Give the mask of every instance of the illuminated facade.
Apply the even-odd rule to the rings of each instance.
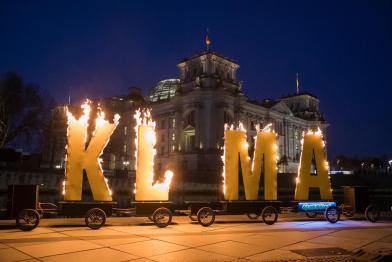
[[[300,156],[302,132],[316,126],[320,126],[324,134],[327,125],[319,111],[319,99],[312,94],[302,93],[285,96],[276,101],[267,99],[260,101],[251,99],[246,96],[237,75],[238,65],[231,59],[214,52],[208,51],[185,59],[178,64],[179,77],[160,81],[144,99],[139,90],[134,88],[127,95],[95,100],[107,114],[108,119],[112,119],[115,112],[121,115],[120,121],[102,155],[102,166],[105,172],[117,171],[115,173],[133,171],[135,164],[134,153],[135,149],[134,114],[139,107],[150,107],[156,124],[156,151],[155,172],[163,174],[166,169],[173,170],[176,178],[186,177],[192,181],[199,180],[203,182],[211,179],[220,182],[222,169],[221,159],[224,133],[224,123],[237,123],[241,121],[246,129],[249,146],[249,155],[252,156],[254,143],[252,138],[256,135],[255,124],[264,125],[271,122],[278,135],[279,172],[296,173]],[[64,105],[53,109],[51,130],[47,136],[43,158],[45,167],[64,169],[66,137],[66,113]]]
[[[169,168],[174,168],[177,175],[195,180],[219,179],[222,168],[221,158],[225,123],[235,123],[242,122],[247,132],[250,154],[252,154],[254,144],[253,137],[257,134],[254,125],[259,123],[262,127],[271,122],[278,135],[279,172],[297,172],[298,164],[300,156],[302,132],[319,125],[324,132],[327,125],[319,110],[319,99],[310,93],[302,93],[286,96],[276,101],[270,100],[257,101],[249,99],[245,94],[240,82],[237,78],[237,71],[239,67],[233,60],[211,51],[208,51],[185,59],[178,64],[179,74],[179,79],[171,79],[162,81],[151,91],[149,98],[154,118],[157,123],[157,152],[156,167],[157,171]]]

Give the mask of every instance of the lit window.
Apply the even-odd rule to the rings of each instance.
[[[123,151],[126,155],[127,151],[127,146],[125,143],[123,146]]]
[[[127,135],[127,126],[125,126],[124,129],[124,135]]]

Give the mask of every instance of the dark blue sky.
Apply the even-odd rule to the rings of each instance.
[[[158,80],[178,76],[176,65],[182,58],[204,50],[204,31],[209,28],[214,50],[233,59],[240,64],[239,78],[244,81],[244,90],[250,97],[267,98],[276,98],[295,91],[295,73],[300,73],[301,89],[315,94],[320,98],[322,111],[330,125],[328,132],[328,147],[330,155],[341,153],[353,155],[379,155],[392,153],[392,1],[166,1],[2,1],[0,3],[0,74],[13,69],[21,74],[25,80],[37,83],[52,94],[59,103],[67,101],[68,91],[71,86],[73,101],[79,101],[83,98],[124,94],[130,85],[141,87],[145,95]]]

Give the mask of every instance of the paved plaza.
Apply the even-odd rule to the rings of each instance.
[[[43,219],[38,228],[30,232],[23,232],[13,227],[14,221],[1,221],[0,240],[0,261],[81,261],[85,262],[110,261],[262,261],[266,260],[277,261],[352,261],[353,252],[361,249],[367,252],[392,252],[392,221],[383,221],[376,223],[372,223],[362,220],[344,220],[332,225],[324,220],[310,220],[298,215],[283,215],[276,224],[269,226],[256,221],[251,221],[245,216],[218,216],[216,221],[211,227],[204,227],[192,222],[186,217],[173,217],[173,224],[165,228],[157,228],[148,219],[127,217],[119,218],[108,218],[107,225],[99,230],[92,230],[84,226],[84,220],[75,218],[71,219]]]

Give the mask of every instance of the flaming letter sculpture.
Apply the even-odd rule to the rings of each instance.
[[[269,125],[260,132],[257,132],[253,163],[248,155],[248,147],[246,131],[240,122],[238,130],[234,130],[233,126],[229,129],[225,125],[224,138],[225,143],[224,150],[224,154],[222,158],[224,165],[223,171],[224,181],[224,196],[225,200],[238,200],[239,196],[238,189],[238,156],[240,160],[246,200],[257,200],[258,194],[261,171],[264,170],[264,200],[277,200],[277,169],[276,165],[277,155],[276,136],[275,132],[271,131]]]
[[[143,111],[137,110],[134,116],[136,120],[136,128],[135,126],[136,136],[135,140],[136,146],[136,154],[135,152],[136,160],[136,174],[135,197],[135,201],[165,201],[169,199],[169,193],[170,185],[173,174],[170,170],[166,171],[163,184],[158,181],[154,182],[154,159],[156,152],[154,147],[156,142],[156,136],[155,129],[156,123],[152,120],[150,110]]]
[[[299,167],[298,174],[296,181],[297,183],[295,193],[295,200],[308,200],[309,196],[309,187],[320,188],[321,200],[332,200],[332,191],[329,179],[328,172],[329,168],[325,153],[325,144],[323,140],[323,136],[321,131],[318,127],[318,130],[314,132],[309,130],[304,136],[302,143],[302,150]],[[314,157],[317,174],[315,175],[311,175],[311,164]]]
[[[99,111],[96,120],[95,130],[87,148],[85,148],[86,142],[88,123],[90,112],[89,102],[88,101],[82,105],[83,110],[83,114],[79,119],[75,119],[71,112],[67,111],[68,124],[67,137],[68,142],[67,147],[67,157],[64,187],[64,200],[73,201],[80,201],[82,197],[83,170],[86,171],[88,179],[94,200],[99,201],[112,201],[111,192],[108,186],[101,167],[99,158],[110,137],[118,124],[119,115],[115,114],[114,123],[110,123],[104,119],[104,113]]]

